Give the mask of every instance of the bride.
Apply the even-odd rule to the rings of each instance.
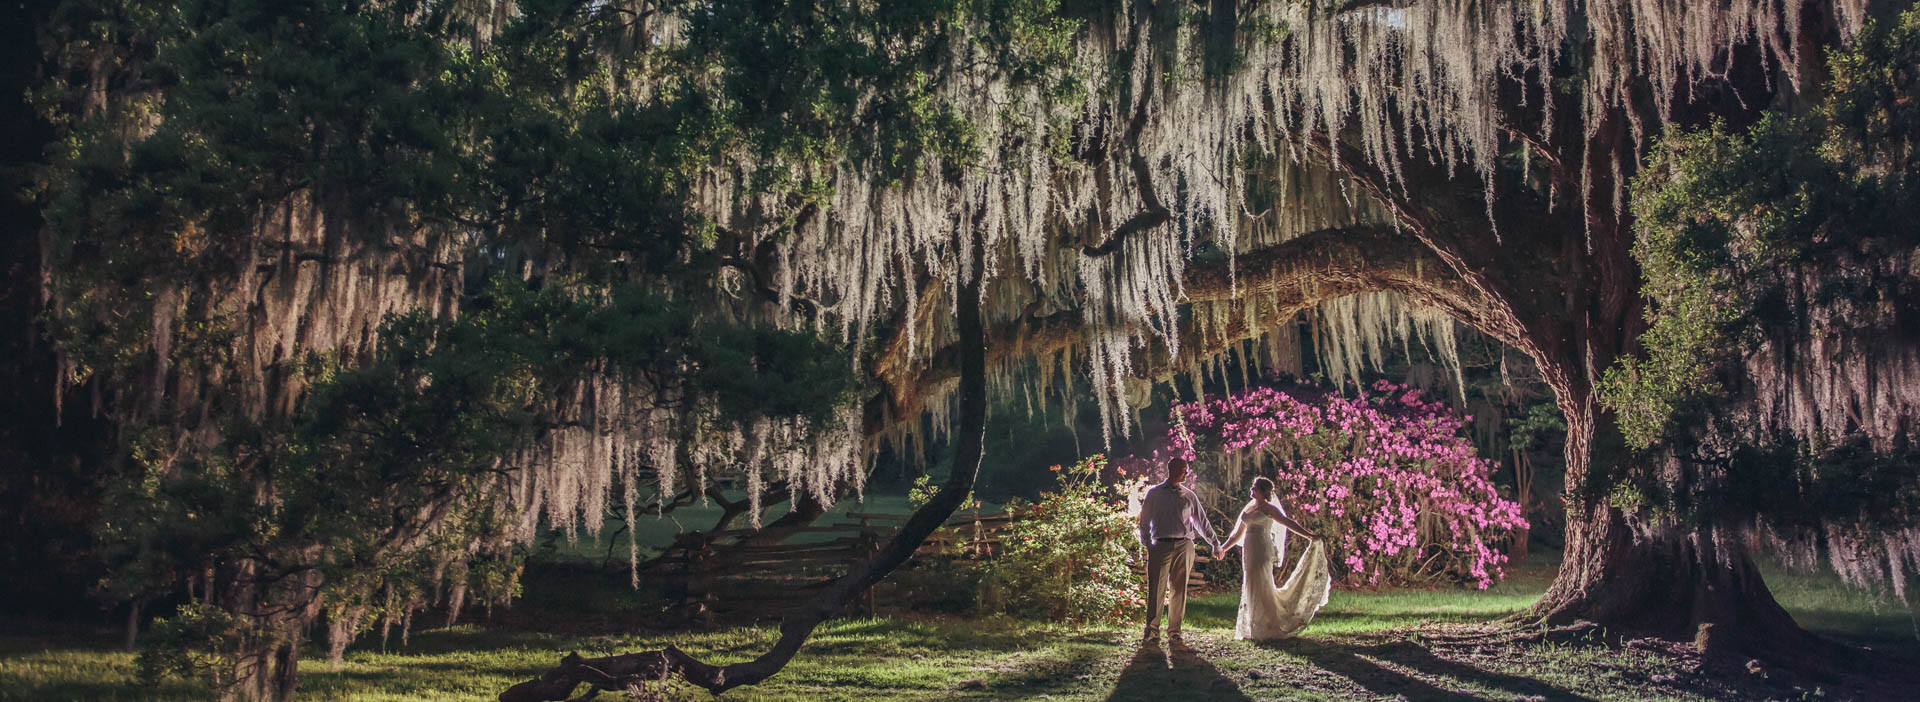
[[[1330,576],[1323,547],[1318,535],[1287,516],[1274,499],[1274,483],[1264,476],[1254,480],[1250,494],[1252,498],[1242,510],[1225,548],[1242,547],[1243,585],[1234,637],[1243,640],[1265,640],[1289,638],[1303,628],[1327,601],[1330,588]],[[1289,528],[1312,541],[1283,584],[1276,587],[1274,568],[1285,561],[1285,548]]]

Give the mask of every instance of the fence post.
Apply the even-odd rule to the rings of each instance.
[[[877,556],[880,550],[880,539],[875,532],[868,530],[863,530],[861,534],[861,547],[863,557],[869,560]],[[875,591],[875,586],[869,586],[864,594],[865,603],[870,617],[877,616],[877,607]]]
[[[695,620],[704,628],[710,628],[714,620],[715,598],[712,591],[713,562],[717,554],[713,551],[711,539],[703,532],[693,532],[683,537],[687,581],[687,604],[690,617]]]

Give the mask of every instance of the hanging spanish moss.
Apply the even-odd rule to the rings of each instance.
[[[915,275],[950,281],[969,272],[952,255],[974,236],[1005,256],[989,258],[989,275],[1020,274],[1034,285],[1025,291],[1083,311],[1091,374],[1109,436],[1129,431],[1118,379],[1134,367],[1133,355],[1150,343],[1178,358],[1177,316],[1183,271],[1199,241],[1236,253],[1276,243],[1306,231],[1393,218],[1339,179],[1294,163],[1317,140],[1355,130],[1362,157],[1397,180],[1403,159],[1436,159],[1478,174],[1491,208],[1496,161],[1509,142],[1494,90],[1504,76],[1526,76],[1545,89],[1575,22],[1589,24],[1596,77],[1583,85],[1584,121],[1631,101],[1626,76],[1649,76],[1654,94],[1671,97],[1722,73],[1732,47],[1752,44],[1787,71],[1800,64],[1774,30],[1799,20],[1782,2],[1698,3],[1515,4],[1456,0],[1331,12],[1311,2],[1248,7],[1241,24],[1288,27],[1280,41],[1244,31],[1234,37],[1242,65],[1219,81],[1206,80],[1204,39],[1164,15],[1129,5],[1091,21],[1075,39],[1075,65],[1091,86],[1113,85],[1078,102],[1051,99],[1034,89],[973,73],[940,88],[953,104],[965,105],[983,148],[961,179],[921,177],[881,188],[876,174],[848,165],[806,177],[833,184],[830,200],[783,245],[783,290],[830,303],[827,311],[850,339],[860,340],[872,319],[916,298]],[[786,203],[718,191],[708,198],[719,221],[781,221]],[[1383,330],[1334,322],[1332,350],[1361,350]],[[1075,159],[1061,160],[1044,148],[1064,136],[1074,145]],[[1864,16],[1854,2],[1841,15],[1851,33]],[[931,344],[945,337],[910,325],[910,338]],[[1249,179],[1249,159],[1278,164]],[[1368,324],[1401,324],[1396,315],[1367,315]],[[747,181],[741,177],[711,181],[721,191]],[[1018,310],[1025,302],[1000,299],[993,307]],[[1053,235],[1062,229],[1083,234],[1081,243]],[[979,59],[954,47],[955,65]],[[1620,203],[1618,167],[1610,199]],[[1554,127],[1550,103],[1541,134]],[[1635,124],[1636,135],[1659,126]]]
[[[1629,100],[1629,77],[1646,76],[1667,99],[1720,72],[1733,45],[1753,44],[1786,72],[1800,63],[1774,29],[1798,20],[1780,2],[1533,4],[1450,0],[1332,13],[1314,3],[1269,3],[1247,8],[1241,24],[1287,27],[1281,39],[1243,30],[1231,38],[1244,58],[1220,80],[1209,79],[1204,37],[1168,15],[1130,3],[1089,21],[1073,38],[1072,67],[1092,90],[1065,100],[1007,75],[966,69],[984,58],[973,41],[945,41],[951,76],[933,87],[937,97],[959,108],[979,148],[967,164],[932,158],[923,173],[961,167],[960,178],[911,175],[893,180],[857,160],[804,165],[765,161],[746,151],[694,181],[693,207],[723,229],[743,231],[748,251],[770,243],[777,251],[778,308],[800,297],[820,306],[810,317],[858,346],[876,321],[935,296],[950,307],[957,282],[974,274],[962,252],[978,240],[990,251],[985,277],[1025,282],[989,286],[989,311],[1005,320],[1037,302],[1081,311],[1086,368],[1108,441],[1131,434],[1124,388],[1149,344],[1179,360],[1183,274],[1199,242],[1232,253],[1252,251],[1312,230],[1397,219],[1337,177],[1296,163],[1314,140],[1350,132],[1369,165],[1394,175],[1406,159],[1433,159],[1477,174],[1492,201],[1495,166],[1506,140],[1494,93],[1498,80],[1518,74],[1545,85],[1576,21],[1592,36],[1594,75],[1583,84],[1586,119]],[[232,384],[246,416],[259,420],[296,411],[301,386],[283,370],[300,353],[363,355],[385,315],[418,307],[455,315],[460,294],[458,236],[426,230],[397,234],[358,231],[328,218],[314,194],[298,193],[262,212],[228,278],[206,285],[155,290],[147,336],[154,363],[134,396],[107,403],[123,409],[169,403],[182,441],[217,441],[206,410],[210,386]],[[550,433],[514,491],[522,539],[544,518],[565,532],[594,531],[607,499],[627,492],[642,460],[661,495],[709,482],[718,471],[745,472],[753,486],[779,475],[793,491],[830,503],[839,484],[858,489],[862,434],[852,418],[831,429],[740,421],[719,427],[699,409],[663,409],[654,398],[599,381],[578,387],[563,412],[580,426]],[[1429,346],[1441,359],[1454,359],[1451,323],[1387,295],[1325,302],[1317,315],[1316,349],[1340,377],[1354,380],[1390,339]],[[233,370],[172,367],[176,328],[217,319],[239,321]],[[1829,422],[1816,395],[1871,410],[1886,400],[1851,397],[1855,383],[1810,379],[1778,394],[1798,424]],[[950,315],[930,313],[903,324],[909,363],[951,340]],[[680,45],[686,23],[659,7],[629,49],[644,54]],[[772,169],[825,188],[820,199],[790,197],[754,185]],[[500,2],[477,25],[476,46],[518,10]],[[945,403],[935,387],[925,391],[939,432]],[[1841,11],[1849,35],[1865,16],[1855,2]],[[655,89],[642,77],[628,87],[643,104]],[[1249,177],[1249,160],[1276,164]],[[55,291],[70,307],[85,302]]]
[[[380,548],[433,562],[430,583],[355,582],[328,590],[325,608],[350,637],[369,616],[406,629],[420,602],[470,598],[465,572],[550,528],[570,538],[598,533],[609,511],[635,515],[742,478],[754,527],[774,485],[821,506],[859,495],[878,444],[920,448],[954,434],[960,311],[978,309],[990,347],[984,387],[1045,414],[1047,402],[1095,402],[1106,445],[1131,438],[1152,382],[1212,379],[1245,391],[1257,366],[1298,373],[1305,343],[1335,382],[1355,381],[1418,345],[1448,371],[1463,402],[1456,320],[1533,355],[1565,404],[1581,468],[1597,421],[1591,377],[1634,343],[1535,321],[1591,301],[1566,291],[1497,282],[1435,229],[1486,225],[1496,250],[1525,226],[1502,202],[1584,207],[1587,253],[1625,251],[1605,228],[1625,220],[1640,154],[1706,86],[1755,66],[1780,93],[1812,93],[1799,4],[1778,0],[1600,0],[1214,3],[1235,13],[1206,23],[1177,3],[1080,3],[1010,20],[968,10],[830,39],[875,70],[825,74],[782,64],[785,24],[765,38],[728,34],[726,23],[788,9],[628,0],[569,8],[463,1],[298,10],[351,30],[352,61],[408,68],[401,103],[363,112],[353,100],[390,79],[256,68],[190,30],[68,35],[44,107],[69,129],[48,180],[47,295],[64,351],[57,397],[83,382],[145,469],[164,477],[204,468],[266,510],[281,499],[271,468],[283,453],[320,461],[273,437],[311,430],[304,409],[346,381],[424,393],[469,380],[452,361],[463,334],[538,332],[574,344],[474,356],[490,379],[457,435],[491,458],[469,488],[432,495]],[[1752,426],[1814,442],[1861,434],[1883,451],[1913,435],[1920,375],[1914,347],[1808,332],[1876,313],[1825,302],[1809,284],[1787,296],[1814,311],[1794,336],[1765,340],[1751,356]],[[803,338],[831,350],[837,370],[877,382],[806,407],[757,407],[727,378],[767,371]],[[1900,578],[1920,565],[1912,531],[1869,543],[1834,531],[1826,544],[1848,579]],[[223,129],[212,113],[271,109],[299,98],[290,111],[347,111],[345,136],[279,112],[281,141]],[[1618,336],[1638,321],[1624,253],[1593,275]],[[540,297],[579,326],[502,315],[481,279]],[[295,31],[310,25],[268,17],[259,44],[330,57],[341,49]],[[789,333],[715,350],[679,338],[735,326]],[[653,335],[591,344],[599,314],[623,314]],[[1865,0],[1832,5],[1843,44],[1868,27]],[[878,25],[885,3],[850,0],[812,9]],[[1875,281],[1912,279],[1911,261],[1891,256],[1863,274]],[[1256,255],[1288,247],[1327,258],[1248,266]],[[302,584],[287,610],[318,610],[324,584]],[[175,30],[202,19],[126,5],[111,12],[161,16]],[[148,65],[200,69],[174,84],[146,79]],[[1428,211],[1459,180],[1471,206]],[[392,355],[448,367],[389,375]],[[751,83],[766,68],[793,69],[794,86]],[[1339,250],[1384,243],[1386,231],[1421,251]],[[513,89],[527,75],[559,77],[548,92]],[[647,305],[622,305],[622,285],[646,289]],[[245,159],[195,150],[210,143],[235,146]],[[366,449],[333,433],[327,449]],[[470,115],[445,105],[484,98]],[[89,232],[125,233],[103,246]]]

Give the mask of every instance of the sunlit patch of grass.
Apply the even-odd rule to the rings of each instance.
[[[546,561],[625,562],[629,547],[624,520],[611,518],[605,522],[597,535],[581,533],[571,541],[555,531],[542,534],[538,556]],[[709,502],[680,507],[665,515],[642,513],[635,520],[634,538],[643,558],[653,555],[672,543],[677,535],[688,530],[707,530],[715,523],[724,510],[717,504]],[[904,515],[913,512],[913,506],[904,495],[867,495],[865,500],[845,499],[838,502],[816,521],[816,526],[857,522],[848,513],[887,514]],[[837,538],[834,534],[802,533],[789,538],[788,543],[815,543]],[[783,502],[767,506],[762,516],[763,522],[771,522],[786,514],[789,505]],[[735,521],[732,528],[746,528],[749,520],[743,515]],[[983,503],[982,509],[990,514],[1000,508],[997,503]],[[743,499],[745,492],[728,491],[728,499]]]
[[[1489,623],[1525,609],[1545,590],[1555,564],[1542,558],[1514,571],[1512,578],[1487,591],[1448,589],[1339,592],[1298,640],[1267,644],[1231,641],[1236,594],[1200,595],[1191,602],[1187,630],[1196,653],[1178,654],[1139,645],[1137,625],[1091,626],[1024,621],[1003,617],[967,618],[906,616],[838,620],[825,624],[787,668],[766,683],[726,693],[724,700],[974,700],[1048,697],[1057,700],[1337,700],[1402,696],[1412,699],[1514,698],[1687,700],[1739,695],[1719,681],[1700,677],[1654,652],[1577,644],[1445,643],[1430,623]],[[485,699],[550,667],[569,650],[592,656],[659,648],[670,643],[716,663],[748,660],[766,650],[778,634],[774,627],[733,626],[713,630],[585,635],[506,631],[471,625],[415,632],[403,648],[396,633],[384,652],[377,636],[361,643],[338,668],[311,656],[302,662],[302,699],[381,702]],[[28,631],[0,628],[0,700],[199,700],[205,692],[183,681],[146,689],[136,681],[132,654],[112,650],[119,635],[105,630]],[[1876,607],[1859,593],[1819,580],[1766,573],[1783,603],[1810,627],[1836,626],[1855,633],[1900,632],[1909,624],[1905,608]],[[706,692],[682,686],[672,692],[676,699],[707,700]]]
[[[1778,602],[1805,628],[1840,640],[1881,649],[1899,650],[1920,656],[1920,615],[1913,605],[1903,602],[1888,591],[1866,592],[1847,585],[1831,572],[1793,573],[1773,562],[1761,561],[1760,566],[1764,580]]]
[[[106,651],[70,644],[52,643],[37,650],[24,650],[27,646],[16,646],[19,641],[7,641],[8,652],[0,660],[0,700],[100,700],[104,701],[164,699],[186,700],[203,698],[205,694],[191,684],[177,681],[165,684],[155,690],[131,684],[135,674],[134,655],[130,653]]]
[[[1537,556],[1524,564],[1509,569],[1509,577],[1486,590],[1455,588],[1332,591],[1328,603],[1301,636],[1371,633],[1407,627],[1425,623],[1474,623],[1495,621],[1521,612],[1532,606],[1546,590],[1559,563],[1551,554]],[[1231,630],[1237,613],[1238,592],[1223,592],[1196,598],[1189,603],[1189,615],[1198,625]]]

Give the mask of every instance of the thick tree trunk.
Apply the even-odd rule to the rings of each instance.
[[[367,610],[363,607],[352,607],[342,611],[329,611],[327,626],[327,657],[330,664],[337,667],[344,662],[344,653],[359,631],[359,626]]]
[[[1735,526],[1683,523],[1610,504],[1604,490],[1630,472],[1610,463],[1623,458],[1610,415],[1591,406],[1591,397],[1584,411],[1568,411],[1568,508],[1562,564],[1553,585],[1522,621],[1526,627],[1585,629],[1590,622],[1609,640],[1648,636],[1675,642],[1692,642],[1708,661],[1738,665],[1756,658],[1821,683],[1832,683],[1834,674],[1856,667],[1844,647],[1806,632],[1772,596]]]
[[[137,652],[138,633],[141,622],[141,614],[147,598],[138,598],[129,604],[127,621],[125,628],[125,650],[129,652]]]
[[[783,669],[822,621],[829,619],[911,557],[929,535],[946,522],[971,493],[983,453],[986,412],[986,340],[980,310],[980,283],[977,277],[960,287],[956,301],[960,346],[960,382],[954,465],[948,480],[934,497],[912,514],[895,535],[872,559],[855,565],[814,600],[798,608],[781,623],[781,635],[770,651],[752,660],[720,667],[702,662],[675,647],[590,659],[571,653],[539,678],[520,683],[499,694],[502,702],[525,702],[568,699],[581,682],[588,683],[593,691],[622,691],[672,674],[715,693],[763,681]],[[975,247],[973,272],[983,271],[983,252]]]
[[[223,699],[235,702],[280,702],[293,699],[297,675],[299,631],[281,635],[285,640],[276,645],[255,648],[251,647],[243,654],[236,667],[234,684],[226,690]]]
[[[289,601],[305,593],[276,589],[257,582],[258,568],[248,565],[235,572],[222,590],[220,603],[221,609],[238,614],[243,630],[232,684],[224,690],[223,699],[238,702],[280,702],[294,698],[297,674],[299,642],[304,636],[311,618],[301,619],[301,614],[310,610],[312,604]]]
[[[1595,632],[1612,644],[1629,637],[1648,636],[1693,645],[1704,665],[1732,678],[1748,677],[1778,690],[1821,688],[1841,698],[1900,699],[1909,697],[1920,672],[1912,661],[1827,639],[1802,629],[1772,595],[1733,528],[1681,527],[1646,520],[1603,503],[1570,507],[1565,556],[1556,581],[1524,621],[1523,629],[1543,628],[1543,635],[1564,634],[1583,637]]]
[[[1557,580],[1532,611],[1533,622],[1555,626],[1589,620],[1616,635],[1651,635],[1675,641],[1693,641],[1709,658],[1755,658],[1819,676],[1857,667],[1859,656],[1802,629],[1772,595],[1749,556],[1739,525],[1676,520],[1609,505],[1608,489],[1640,476],[1663,474],[1659,466],[1631,466],[1627,457],[1612,416],[1600,406],[1594,393],[1602,372],[1620,357],[1638,352],[1639,338],[1646,327],[1631,224],[1612,199],[1620,180],[1635,177],[1645,145],[1631,127],[1637,121],[1627,109],[1614,111],[1579,134],[1571,121],[1549,142],[1575,146],[1558,160],[1580,164],[1578,174],[1590,186],[1561,192],[1579,192],[1577,207],[1561,210],[1585,213],[1585,236],[1560,235],[1572,275],[1562,275],[1565,315],[1538,328],[1566,330],[1543,335],[1536,361],[1552,380],[1568,424],[1567,477],[1570,494],[1563,561]],[[1703,124],[1714,118],[1738,125],[1752,123],[1785,85],[1759,61],[1748,57],[1713,90],[1693,91],[1668,119],[1671,124]],[[1826,49],[1840,42],[1830,2],[1788,3],[1800,19],[1786,25],[1798,34],[1775,40],[1797,46],[1799,83],[1786,92],[1813,90],[1825,80]]]
[[[1772,596],[1738,538],[1726,530],[1710,527],[1682,528],[1636,516],[1604,503],[1569,507],[1567,541],[1559,576],[1533,612],[1544,623],[1555,627],[1586,619],[1614,631],[1708,644],[1709,653],[1744,653],[1761,657],[1765,648],[1802,642],[1806,635]],[[1710,630],[1711,642],[1701,637],[1702,627]]]

